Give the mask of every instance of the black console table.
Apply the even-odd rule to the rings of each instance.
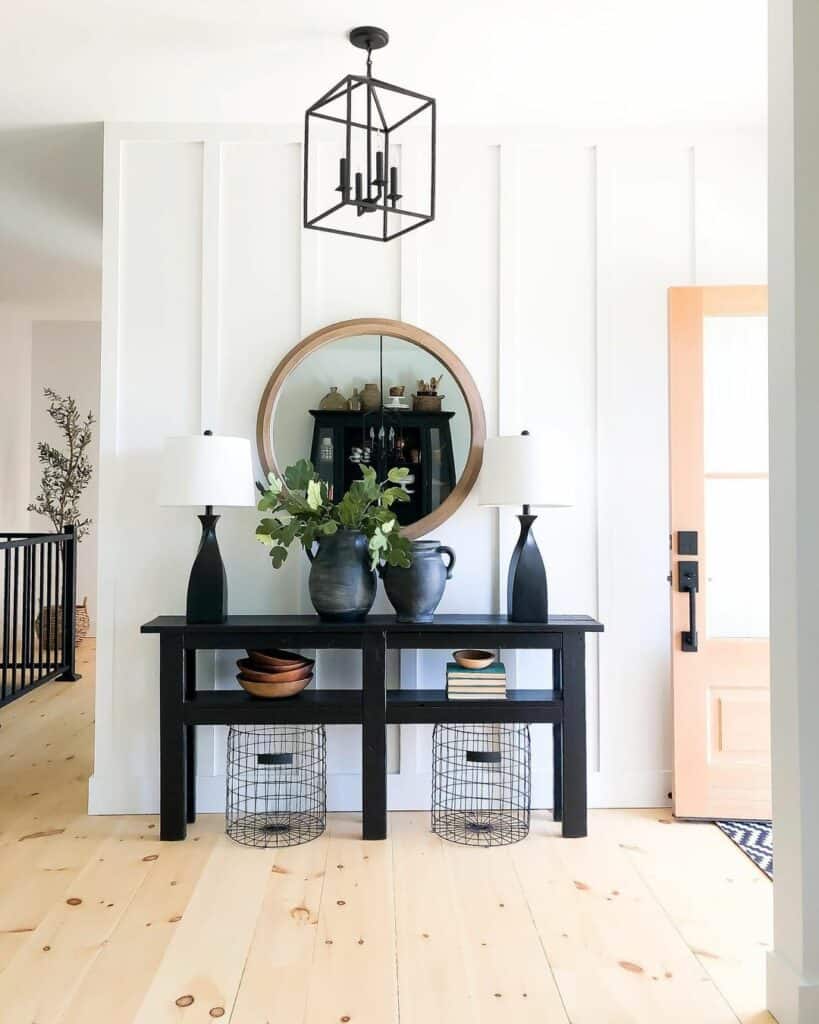
[[[429,624],[401,624],[393,616],[373,615],[361,624],[324,623],[314,616],[231,616],[221,625],[188,625],[183,616],[161,616],[142,626],[140,632],[160,635],[160,707],[161,839],[178,841],[186,837],[186,823],[195,821],[195,726],[253,723],[354,724],[362,725],[362,799],[364,839],[384,839],[387,833],[386,724],[516,721],[554,725],[554,812],[567,838],[587,835],[585,673],[585,633],[602,631],[602,625],[588,616],[556,616],[547,623],[510,623],[505,616],[441,615]],[[384,680],[387,649],[454,649],[477,646],[492,649],[543,649],[553,651],[551,689],[511,689],[506,701],[448,701],[444,689],[387,691]],[[255,699],[241,690],[198,690],[196,684],[196,650],[270,648],[355,649],[362,651],[362,686],[360,690],[307,689],[295,697],[281,700]]]

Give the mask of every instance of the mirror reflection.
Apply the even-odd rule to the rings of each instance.
[[[403,485],[411,501],[395,506],[400,525],[409,526],[439,507],[454,489],[466,466],[471,444],[471,426],[466,400],[457,381],[437,357],[405,339],[379,335],[356,335],[335,340],[308,354],[283,383],[271,422],[271,443],[279,470],[305,457],[310,459],[336,502],[361,474],[361,465],[373,466],[381,480],[393,466],[407,467],[410,471]]]

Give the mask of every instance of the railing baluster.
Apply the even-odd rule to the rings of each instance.
[[[66,606],[65,583],[65,565],[66,549],[65,542],[61,541],[57,545],[56,568],[56,586],[59,599],[55,601],[55,617],[56,631],[55,654],[55,668],[64,668],[65,624]]]
[[[30,548],[31,555],[30,580],[30,610],[29,633],[29,652],[30,672],[31,684],[35,682],[34,664],[35,636],[36,594],[36,566],[37,562],[38,546],[35,545]]]
[[[46,546],[47,556],[46,599],[46,614],[45,618],[46,634],[46,674],[51,673],[51,643],[52,621],[53,617],[52,612],[52,544],[49,540]]]
[[[56,671],[59,667],[59,656],[58,658],[60,631],[60,616],[56,613],[61,601],[59,580],[60,574],[61,552],[61,543],[56,541],[52,543],[53,553],[53,565],[52,569],[53,579],[53,599],[51,605],[52,609],[50,620],[52,631],[50,645],[52,655],[51,672]]]
[[[26,687],[28,679],[27,675],[28,657],[28,585],[29,559],[30,553],[28,548],[23,548],[22,553],[22,612],[21,635],[21,689]]]
[[[16,694],[17,690],[17,649],[18,615],[19,577],[19,548],[15,548],[13,562],[13,592],[12,615],[12,694]]]
[[[54,670],[61,669],[63,663],[62,654],[64,639],[64,618],[65,614],[64,599],[64,571],[65,545],[63,541],[55,543],[55,586],[54,619],[55,632],[54,643]]]
[[[70,525],[65,529],[70,538],[64,542],[63,585],[63,655],[64,669],[61,679],[72,680],[79,678],[76,673],[76,647],[77,559],[77,538],[75,526]]]
[[[44,544],[40,550],[39,597],[39,615],[38,638],[38,657],[39,661],[38,672],[38,682],[43,676],[43,656],[44,604],[43,600],[44,594],[44,569],[46,549]]]
[[[10,549],[5,549],[4,554],[3,585],[3,650],[2,673],[2,698],[4,702],[8,695],[7,689],[8,683],[9,641],[10,599]]]

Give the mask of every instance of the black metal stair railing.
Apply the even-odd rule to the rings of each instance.
[[[74,526],[67,526],[63,533],[0,533],[0,706],[53,679],[77,680],[75,657],[75,632],[77,542]]]

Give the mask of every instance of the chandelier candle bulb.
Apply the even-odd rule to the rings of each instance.
[[[342,192],[342,198],[346,201],[349,191],[349,175],[348,166],[346,158],[342,157],[339,161],[339,185],[336,191]]]

